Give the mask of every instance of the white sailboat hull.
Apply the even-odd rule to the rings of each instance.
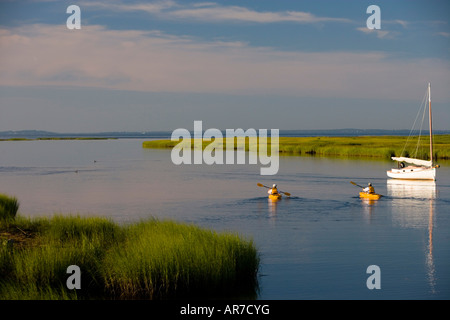
[[[436,168],[422,167],[408,167],[404,168],[396,169],[394,168],[387,172],[388,177],[395,179],[418,180],[436,180]]]

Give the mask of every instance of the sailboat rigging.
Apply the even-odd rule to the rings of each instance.
[[[436,167],[433,163],[433,145],[432,122],[431,94],[431,85],[429,82],[427,95],[428,101],[429,123],[429,130],[430,152],[429,160],[420,159],[405,157],[391,157],[391,159],[398,162],[398,168],[393,168],[387,172],[388,177],[395,179],[405,179],[412,180],[410,179],[421,180],[436,180]],[[405,163],[409,164],[407,167]]]

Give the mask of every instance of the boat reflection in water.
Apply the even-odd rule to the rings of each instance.
[[[371,220],[372,214],[374,207],[378,202],[380,200],[374,200],[365,198],[361,198],[361,201],[364,214],[370,220]]]
[[[435,293],[435,286],[436,282],[435,273],[435,268],[433,260],[433,241],[434,208],[434,204],[437,194],[435,181],[413,180],[387,180],[387,190],[388,196],[392,198],[392,210],[394,223],[404,228],[415,228],[419,229],[428,228],[428,244],[426,250],[426,264],[431,293]]]
[[[277,207],[280,201],[282,201],[280,197],[280,199],[274,199],[268,198],[268,203],[269,217],[271,222],[274,222],[276,218],[277,214]],[[282,197],[284,198],[283,200],[285,203],[287,198],[284,197]]]
[[[413,228],[422,228],[430,225],[430,215],[432,219],[434,201],[436,197],[436,185],[435,181],[409,180],[387,180],[387,194],[392,199],[393,215],[394,222],[402,227]]]
[[[404,180],[388,179],[387,182],[387,187],[388,195],[392,197],[408,198],[425,199],[436,199],[436,182],[432,180]]]

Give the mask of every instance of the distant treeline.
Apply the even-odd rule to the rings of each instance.
[[[20,131],[4,131],[0,132],[0,139],[7,139],[24,138],[28,139],[47,138],[117,138],[119,139],[124,138],[126,139],[137,138],[170,139],[172,131],[155,131],[133,132],[107,132],[85,133],[59,133],[46,131],[32,130],[22,130]],[[279,134],[282,137],[307,137],[330,136],[340,137],[349,136],[380,136],[385,135],[402,136],[406,136],[410,135],[410,130],[394,130],[372,129],[353,129],[331,129],[325,130],[321,129],[315,130],[280,130]],[[434,130],[434,134],[450,134],[450,130]],[[422,135],[427,135],[428,131],[422,131]],[[222,132],[225,137],[225,131],[222,131]]]
[[[118,139],[116,138],[111,138],[91,137],[41,137],[39,138],[16,138],[0,139],[0,141],[27,141],[46,140],[99,140]]]

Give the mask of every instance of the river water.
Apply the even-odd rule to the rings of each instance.
[[[142,149],[142,139],[120,139],[116,140],[46,141],[0,141],[0,192],[16,196],[20,202],[20,214],[26,216],[47,216],[56,213],[107,216],[120,223],[128,223],[151,217],[187,222],[221,231],[234,231],[253,241],[261,254],[260,285],[259,299],[287,300],[308,299],[450,299],[450,162],[442,162],[435,183],[425,182],[401,183],[387,179],[386,172],[393,163],[386,161],[353,160],[315,157],[280,157],[280,169],[276,176],[260,176],[260,165],[175,165],[171,162],[170,150]],[[371,181],[377,192],[385,196],[374,202],[361,200],[358,196],[359,189],[349,181],[364,185]],[[273,202],[267,199],[267,189],[256,186],[258,182],[267,185],[278,184],[280,190],[291,193],[292,197]],[[381,288],[369,289],[367,281],[373,275],[366,269],[373,265],[379,266],[376,282]]]

